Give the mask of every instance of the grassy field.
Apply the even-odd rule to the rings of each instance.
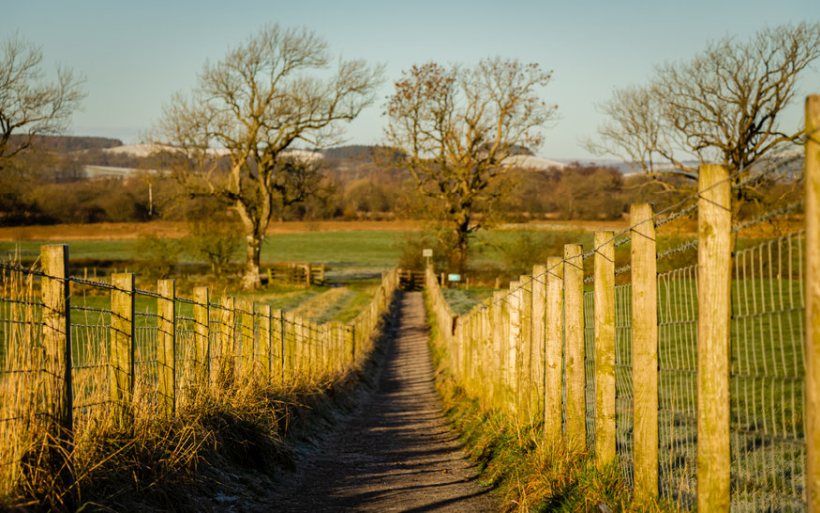
[[[385,270],[396,266],[407,240],[418,234],[418,226],[410,223],[329,223],[316,226],[303,223],[287,224],[279,229],[271,231],[265,241],[262,253],[262,262],[281,262],[304,261],[328,264],[333,279],[334,273],[350,275]],[[0,229],[0,258],[10,258],[17,252],[26,260],[36,258],[42,244],[69,243],[71,259],[79,261],[111,261],[115,267],[146,259],[146,247],[138,235],[150,233],[145,227],[151,224],[134,225],[134,230],[130,232],[125,227],[116,225],[116,229],[102,225],[67,226],[60,237],[60,227],[29,227]],[[597,223],[579,223],[578,227],[566,223],[555,224],[511,225],[479,233],[473,240],[471,264],[478,268],[487,267],[503,269],[525,249],[528,255],[560,252],[562,245],[580,240],[590,244],[592,235],[589,229],[600,228]],[[156,236],[174,239],[184,235],[176,225],[159,224]],[[183,249],[179,261],[190,263],[197,262],[197,256]],[[235,261],[240,262],[242,256],[238,254]]]
[[[779,238],[739,240],[735,254],[732,286],[730,411],[732,496],[732,508],[741,511],[801,511],[805,446],[803,429],[804,379],[804,313],[802,273],[805,241],[801,234]],[[696,251],[690,249],[663,261],[662,272],[658,275],[659,381],[659,481],[662,497],[689,509],[695,505],[695,475],[697,432],[697,332],[698,304],[696,274]],[[631,479],[632,415],[631,358],[631,299],[629,273],[624,273],[622,284],[616,288],[616,330],[617,432],[619,457],[627,480]],[[585,296],[587,394],[588,416],[593,413],[594,369],[591,284]],[[456,314],[464,314],[490,292],[481,290],[443,289],[443,295]],[[663,247],[674,247],[686,240],[676,234],[659,243]],[[589,441],[593,439],[594,426],[588,417]],[[628,245],[621,250],[628,254]]]

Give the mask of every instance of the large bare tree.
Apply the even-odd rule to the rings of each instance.
[[[81,88],[82,80],[70,70],[65,68],[58,68],[55,79],[51,81],[46,79],[42,64],[43,55],[41,49],[18,36],[14,36],[0,45],[0,170],[4,169],[4,161],[29,148],[35,136],[56,134],[65,130],[72,114],[84,96]],[[22,137],[12,139],[14,133]]]
[[[787,130],[781,126],[781,114],[794,98],[798,76],[820,56],[820,23],[802,23],[765,29],[746,40],[727,38],[711,43],[689,61],[663,64],[657,67],[648,84],[620,89],[601,107],[608,120],[598,128],[598,140],[588,144],[593,151],[618,155],[638,164],[645,171],[653,174],[676,173],[693,179],[697,178],[697,168],[687,164],[687,160],[722,163],[733,172],[748,170],[763,158],[788,144],[801,141],[802,129],[797,126]]]
[[[555,117],[556,107],[541,100],[541,89],[550,81],[551,73],[543,70],[538,64],[525,64],[515,60],[495,58],[483,60],[475,67],[445,66],[433,63],[415,66],[404,72],[387,104],[388,126],[385,132],[390,142],[406,154],[402,161],[414,178],[421,193],[428,198],[432,213],[444,223],[451,268],[462,272],[465,268],[470,235],[482,226],[476,215],[476,208],[494,197],[501,189],[494,187],[508,160],[520,147],[535,148],[542,142],[542,128]]]
[[[183,175],[191,194],[207,194],[225,198],[238,213],[244,227],[246,246],[246,261],[243,280],[243,288],[255,288],[260,284],[259,268],[262,245],[272,215],[277,209],[302,200],[313,191],[313,164],[305,159],[287,158],[287,152],[296,143],[317,147],[337,140],[340,122],[353,120],[374,98],[374,91],[381,79],[382,69],[357,60],[339,61],[334,71],[329,70],[331,57],[326,42],[311,31],[270,25],[266,27],[232,50],[220,62],[205,65],[191,96],[176,95],[166,108],[159,125],[157,142],[174,147],[187,158],[187,171]]]

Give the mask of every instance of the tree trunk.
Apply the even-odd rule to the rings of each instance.
[[[454,232],[454,242],[450,259],[452,269],[456,272],[463,275],[466,269],[468,248],[468,238],[469,234],[468,231],[459,226]]]
[[[261,287],[260,272],[260,266],[261,250],[264,237],[258,230],[254,230],[246,236],[246,259],[244,268],[244,272],[242,280],[242,288],[246,290],[252,290]]]

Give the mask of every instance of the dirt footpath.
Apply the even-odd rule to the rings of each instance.
[[[377,390],[368,398],[353,418],[323,445],[323,449],[299,464],[304,469],[271,498],[270,511],[317,512],[355,511],[364,512],[475,512],[496,511],[497,507],[488,490],[477,483],[475,470],[467,461],[440,410],[440,403],[433,386],[433,374],[427,343],[428,334],[421,293],[405,293],[402,299],[397,337],[388,351]]]

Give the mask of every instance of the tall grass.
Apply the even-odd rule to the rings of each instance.
[[[452,373],[448,366],[447,346],[438,335],[435,319],[429,316],[428,321],[433,335],[430,343],[436,374],[436,387],[442,399],[447,417],[460,436],[466,450],[479,469],[481,483],[496,488],[504,512],[579,512],[583,511],[614,512],[671,512],[682,511],[677,505],[665,502],[633,503],[629,485],[616,462],[600,470],[596,467],[592,455],[586,451],[568,450],[563,442],[555,444],[546,442],[540,422],[526,422],[467,393]],[[434,311],[428,303],[428,312]]]
[[[156,314],[146,313],[136,316],[134,392],[126,403],[112,401],[108,383],[113,362],[109,355],[110,314],[101,305],[72,307],[72,353],[73,430],[69,433],[59,431],[53,393],[60,387],[42,344],[42,305],[34,275],[0,269],[0,385],[0,508],[40,511],[111,510],[157,510],[198,511],[209,508],[200,498],[221,481],[218,471],[211,470],[227,464],[264,473],[293,464],[286,438],[295,429],[307,429],[312,417],[322,410],[321,405],[340,400],[356,381],[372,347],[370,340],[380,327],[378,317],[383,315],[393,289],[385,282],[371,305],[362,305],[359,325],[374,328],[358,332],[360,355],[348,365],[332,362],[315,347],[284,376],[257,365],[239,374],[240,360],[248,355],[222,354],[227,357],[210,361],[222,369],[208,376],[190,353],[194,343],[193,319],[177,308],[176,408],[173,414],[164,413],[150,346],[156,331]],[[257,337],[254,327],[236,337]]]

